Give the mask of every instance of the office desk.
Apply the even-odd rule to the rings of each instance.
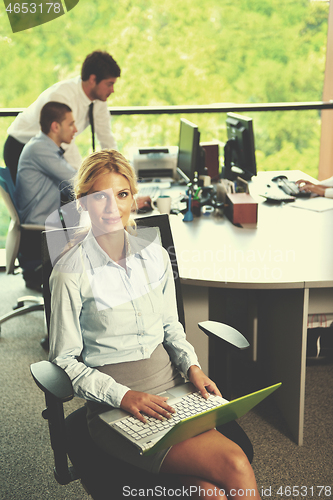
[[[301,445],[303,441],[307,324],[309,305],[309,294],[315,289],[329,289],[333,287],[333,209],[321,213],[295,208],[290,204],[270,205],[259,197],[257,228],[240,228],[232,225],[228,219],[201,216],[190,223],[184,223],[180,217],[170,215],[181,279],[183,285],[187,330],[190,340],[195,346],[204,369],[208,367],[208,352],[207,341],[198,340],[196,323],[205,319],[225,321],[238,329],[248,337],[253,349],[253,359],[264,367],[265,384],[282,381],[283,385],[275,394],[278,405],[297,443]],[[274,176],[271,172],[259,174],[251,189],[255,198],[260,190],[259,185]],[[305,176],[300,172],[288,172],[288,178]]]

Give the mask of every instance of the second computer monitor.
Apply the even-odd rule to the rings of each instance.
[[[180,122],[179,145],[177,171],[181,178],[187,182],[192,182],[194,177],[195,172],[201,173],[204,167],[204,151],[200,144],[200,133],[196,125],[185,119],[181,119]]]
[[[253,123],[251,118],[233,113],[227,113],[227,118],[226,122],[228,139],[226,143],[224,152],[225,154],[224,177],[228,179],[233,180],[239,176],[247,180],[250,180],[252,176],[256,175],[256,167],[255,148],[253,128]]]

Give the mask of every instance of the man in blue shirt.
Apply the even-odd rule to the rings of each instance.
[[[70,144],[77,130],[71,109],[65,104],[52,101],[44,105],[41,111],[40,118],[41,131],[25,145],[19,160],[15,195],[17,207],[21,223],[26,223],[44,225],[46,219],[51,213],[60,208],[62,192],[65,197],[70,198],[71,188],[71,180],[77,171],[63,158],[62,143]],[[37,231],[22,232],[19,259],[27,286],[31,288],[40,288],[41,282],[41,233]]]

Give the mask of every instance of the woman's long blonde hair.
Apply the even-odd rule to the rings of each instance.
[[[76,198],[79,199],[87,195],[93,185],[101,175],[103,175],[114,172],[123,175],[129,183],[130,191],[133,197],[138,191],[136,177],[134,170],[127,159],[122,154],[115,150],[110,149],[108,150],[105,149],[91,154],[83,161],[74,180],[74,190]],[[131,218],[128,222],[129,227],[135,225],[134,221]]]

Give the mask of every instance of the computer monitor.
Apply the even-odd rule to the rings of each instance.
[[[224,164],[223,177],[233,181],[239,176],[246,180],[250,180],[252,176],[257,175],[255,152],[255,146],[253,128],[253,122],[251,118],[236,114],[237,113],[227,113],[226,126],[227,124],[227,135],[228,139],[224,148]]]
[[[200,145],[200,133],[196,125],[185,119],[180,119],[179,146],[177,168],[177,172],[186,183],[192,182],[196,171],[199,174],[203,173],[205,162],[205,151]]]

